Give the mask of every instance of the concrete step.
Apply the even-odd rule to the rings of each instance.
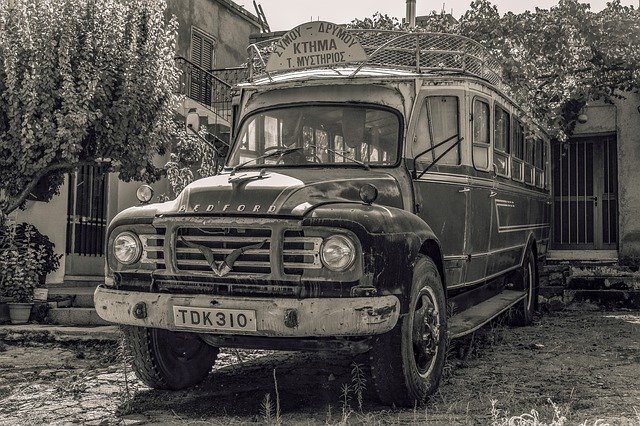
[[[78,288],[87,287],[92,287],[94,288],[98,285],[104,283],[104,276],[88,276],[84,275],[80,276],[70,276],[68,275],[64,277],[64,283],[60,286],[65,288],[70,287],[80,287]]]
[[[70,308],[51,308],[49,311],[48,317],[51,323],[61,325],[72,325],[76,326],[87,325],[112,325],[112,324],[100,318],[94,308],[83,308],[74,307]]]
[[[94,308],[93,295],[95,290],[95,286],[89,287],[64,287],[49,287],[49,293],[48,300],[52,301],[60,298],[73,297],[71,304],[72,307],[87,308]]]

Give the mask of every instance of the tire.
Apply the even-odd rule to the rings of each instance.
[[[213,366],[219,351],[218,349],[207,344],[194,333],[176,332],[160,329],[131,326],[123,326],[126,348],[132,357],[133,368],[138,378],[151,388],[166,390],[178,390],[191,387],[201,382],[207,377]]]
[[[510,319],[510,325],[515,326],[526,326],[532,324],[535,310],[538,288],[538,280],[536,270],[536,261],[532,250],[529,248],[525,254],[524,263],[520,270],[514,276],[518,290],[526,291],[526,296],[524,300],[520,302],[512,309]]]
[[[442,375],[447,349],[447,327],[446,300],[441,278],[436,266],[430,258],[420,255],[413,268],[409,311],[401,319],[394,329],[385,334],[374,337],[373,346],[369,354],[373,380],[379,399],[383,404],[410,407],[424,403],[437,389]]]

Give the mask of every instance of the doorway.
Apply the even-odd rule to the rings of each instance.
[[[65,276],[98,276],[104,274],[104,262],[105,238],[107,223],[107,180],[108,174],[105,169],[92,166],[83,166],[69,176],[69,190],[67,220],[67,233],[65,267]]]
[[[588,137],[576,137],[563,144],[553,144],[553,215],[554,231],[552,248],[560,250],[616,250],[618,238],[617,171],[617,150],[615,133]]]

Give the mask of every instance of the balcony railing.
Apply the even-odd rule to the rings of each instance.
[[[243,68],[215,69],[207,70],[195,64],[183,57],[176,57],[175,60],[178,67],[182,71],[179,84],[179,92],[183,94],[205,106],[217,116],[229,124],[231,120],[232,86],[246,79],[247,71]]]

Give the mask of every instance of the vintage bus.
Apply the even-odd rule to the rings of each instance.
[[[95,307],[103,319],[123,325],[137,374],[149,387],[180,390],[198,383],[208,376],[220,347],[368,352],[374,384],[381,402],[411,407],[424,401],[439,385],[449,339],[469,334],[508,310],[512,324],[529,325],[537,303],[538,265],[546,255],[550,229],[549,139],[541,127],[533,121],[500,77],[500,67],[478,43],[456,35],[345,29],[327,22],[310,22],[293,29],[280,38],[250,46],[250,80],[240,85],[235,102],[235,128],[225,168],[219,175],[194,181],[173,201],[130,208],[120,213],[110,224],[108,238],[108,278],[95,292]]]

